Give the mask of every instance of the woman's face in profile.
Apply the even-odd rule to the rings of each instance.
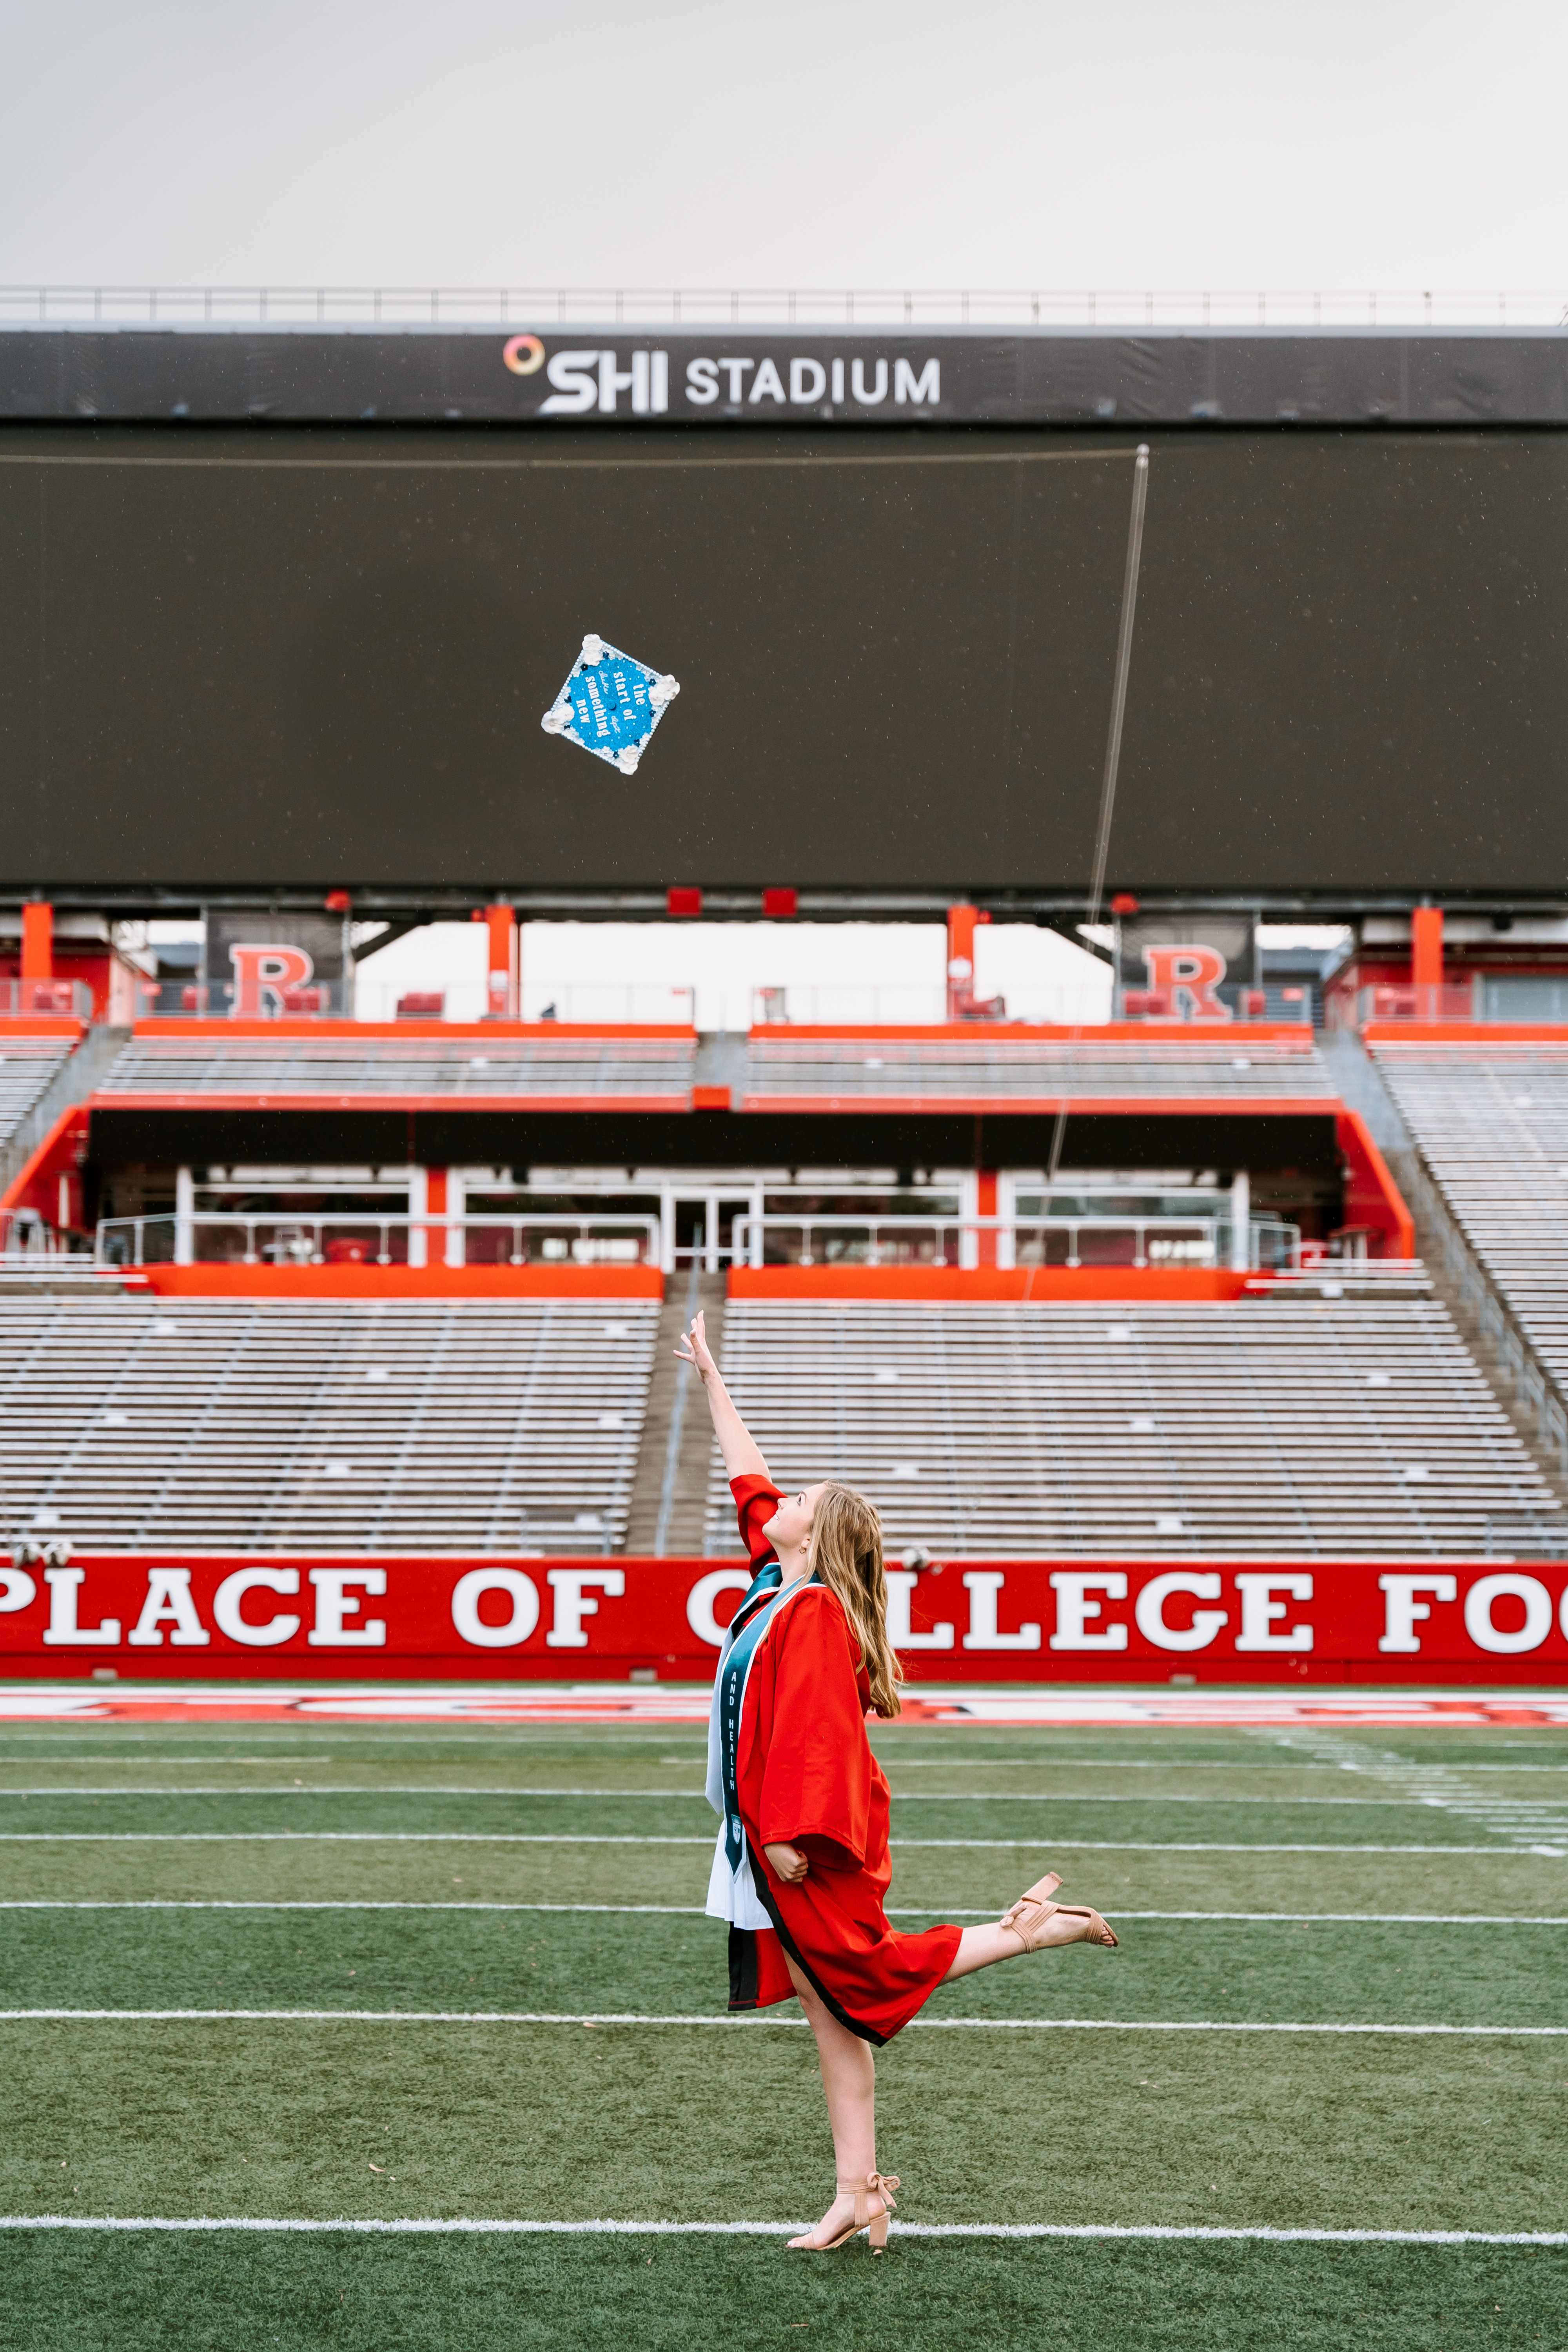
[[[802,1547],[809,1542],[816,1506],[826,1482],[821,1482],[795,1495],[783,1496],[773,1516],[765,1525],[763,1531],[784,1565],[789,1566],[791,1554],[798,1554]]]

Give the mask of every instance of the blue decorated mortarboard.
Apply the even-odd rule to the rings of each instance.
[[[581,655],[541,723],[545,732],[559,735],[616,765],[624,774],[633,774],[654,730],[680,688],[674,677],[657,672],[592,634],[584,637]]]

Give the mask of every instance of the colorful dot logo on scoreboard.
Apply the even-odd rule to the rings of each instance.
[[[559,735],[616,765],[623,774],[634,774],[656,727],[680,689],[674,677],[657,672],[591,633],[584,637],[582,653],[541,724],[547,733]]]

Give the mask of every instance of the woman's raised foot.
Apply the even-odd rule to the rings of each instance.
[[[1048,1899],[1061,1882],[1058,1874],[1049,1873],[1014,1904],[998,1923],[1018,1937],[1025,1952],[1087,1941],[1112,1948],[1119,1941],[1102,1916],[1089,1906],[1062,1906]]]

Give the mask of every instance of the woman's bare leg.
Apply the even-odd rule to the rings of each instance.
[[[948,1982],[1003,1960],[1020,1956],[1026,1948],[1020,1936],[996,1924],[963,1928],[957,1953],[942,1982]]]
[[[957,1953],[942,1982],[947,1982],[1030,1950],[1086,1940],[1090,1916],[1074,1906],[1059,1909],[1033,1932],[1036,1940],[1026,1945],[1023,1934],[1000,1923],[963,1929]]]
[[[800,2002],[815,2035],[835,2148],[837,2180],[864,2179],[875,2167],[875,2089],[873,2052],[868,2044],[838,2022],[787,1953],[785,1960]],[[789,2242],[797,2246],[823,2245],[837,2235],[853,2216],[854,2197],[837,2194],[816,2227]]]

